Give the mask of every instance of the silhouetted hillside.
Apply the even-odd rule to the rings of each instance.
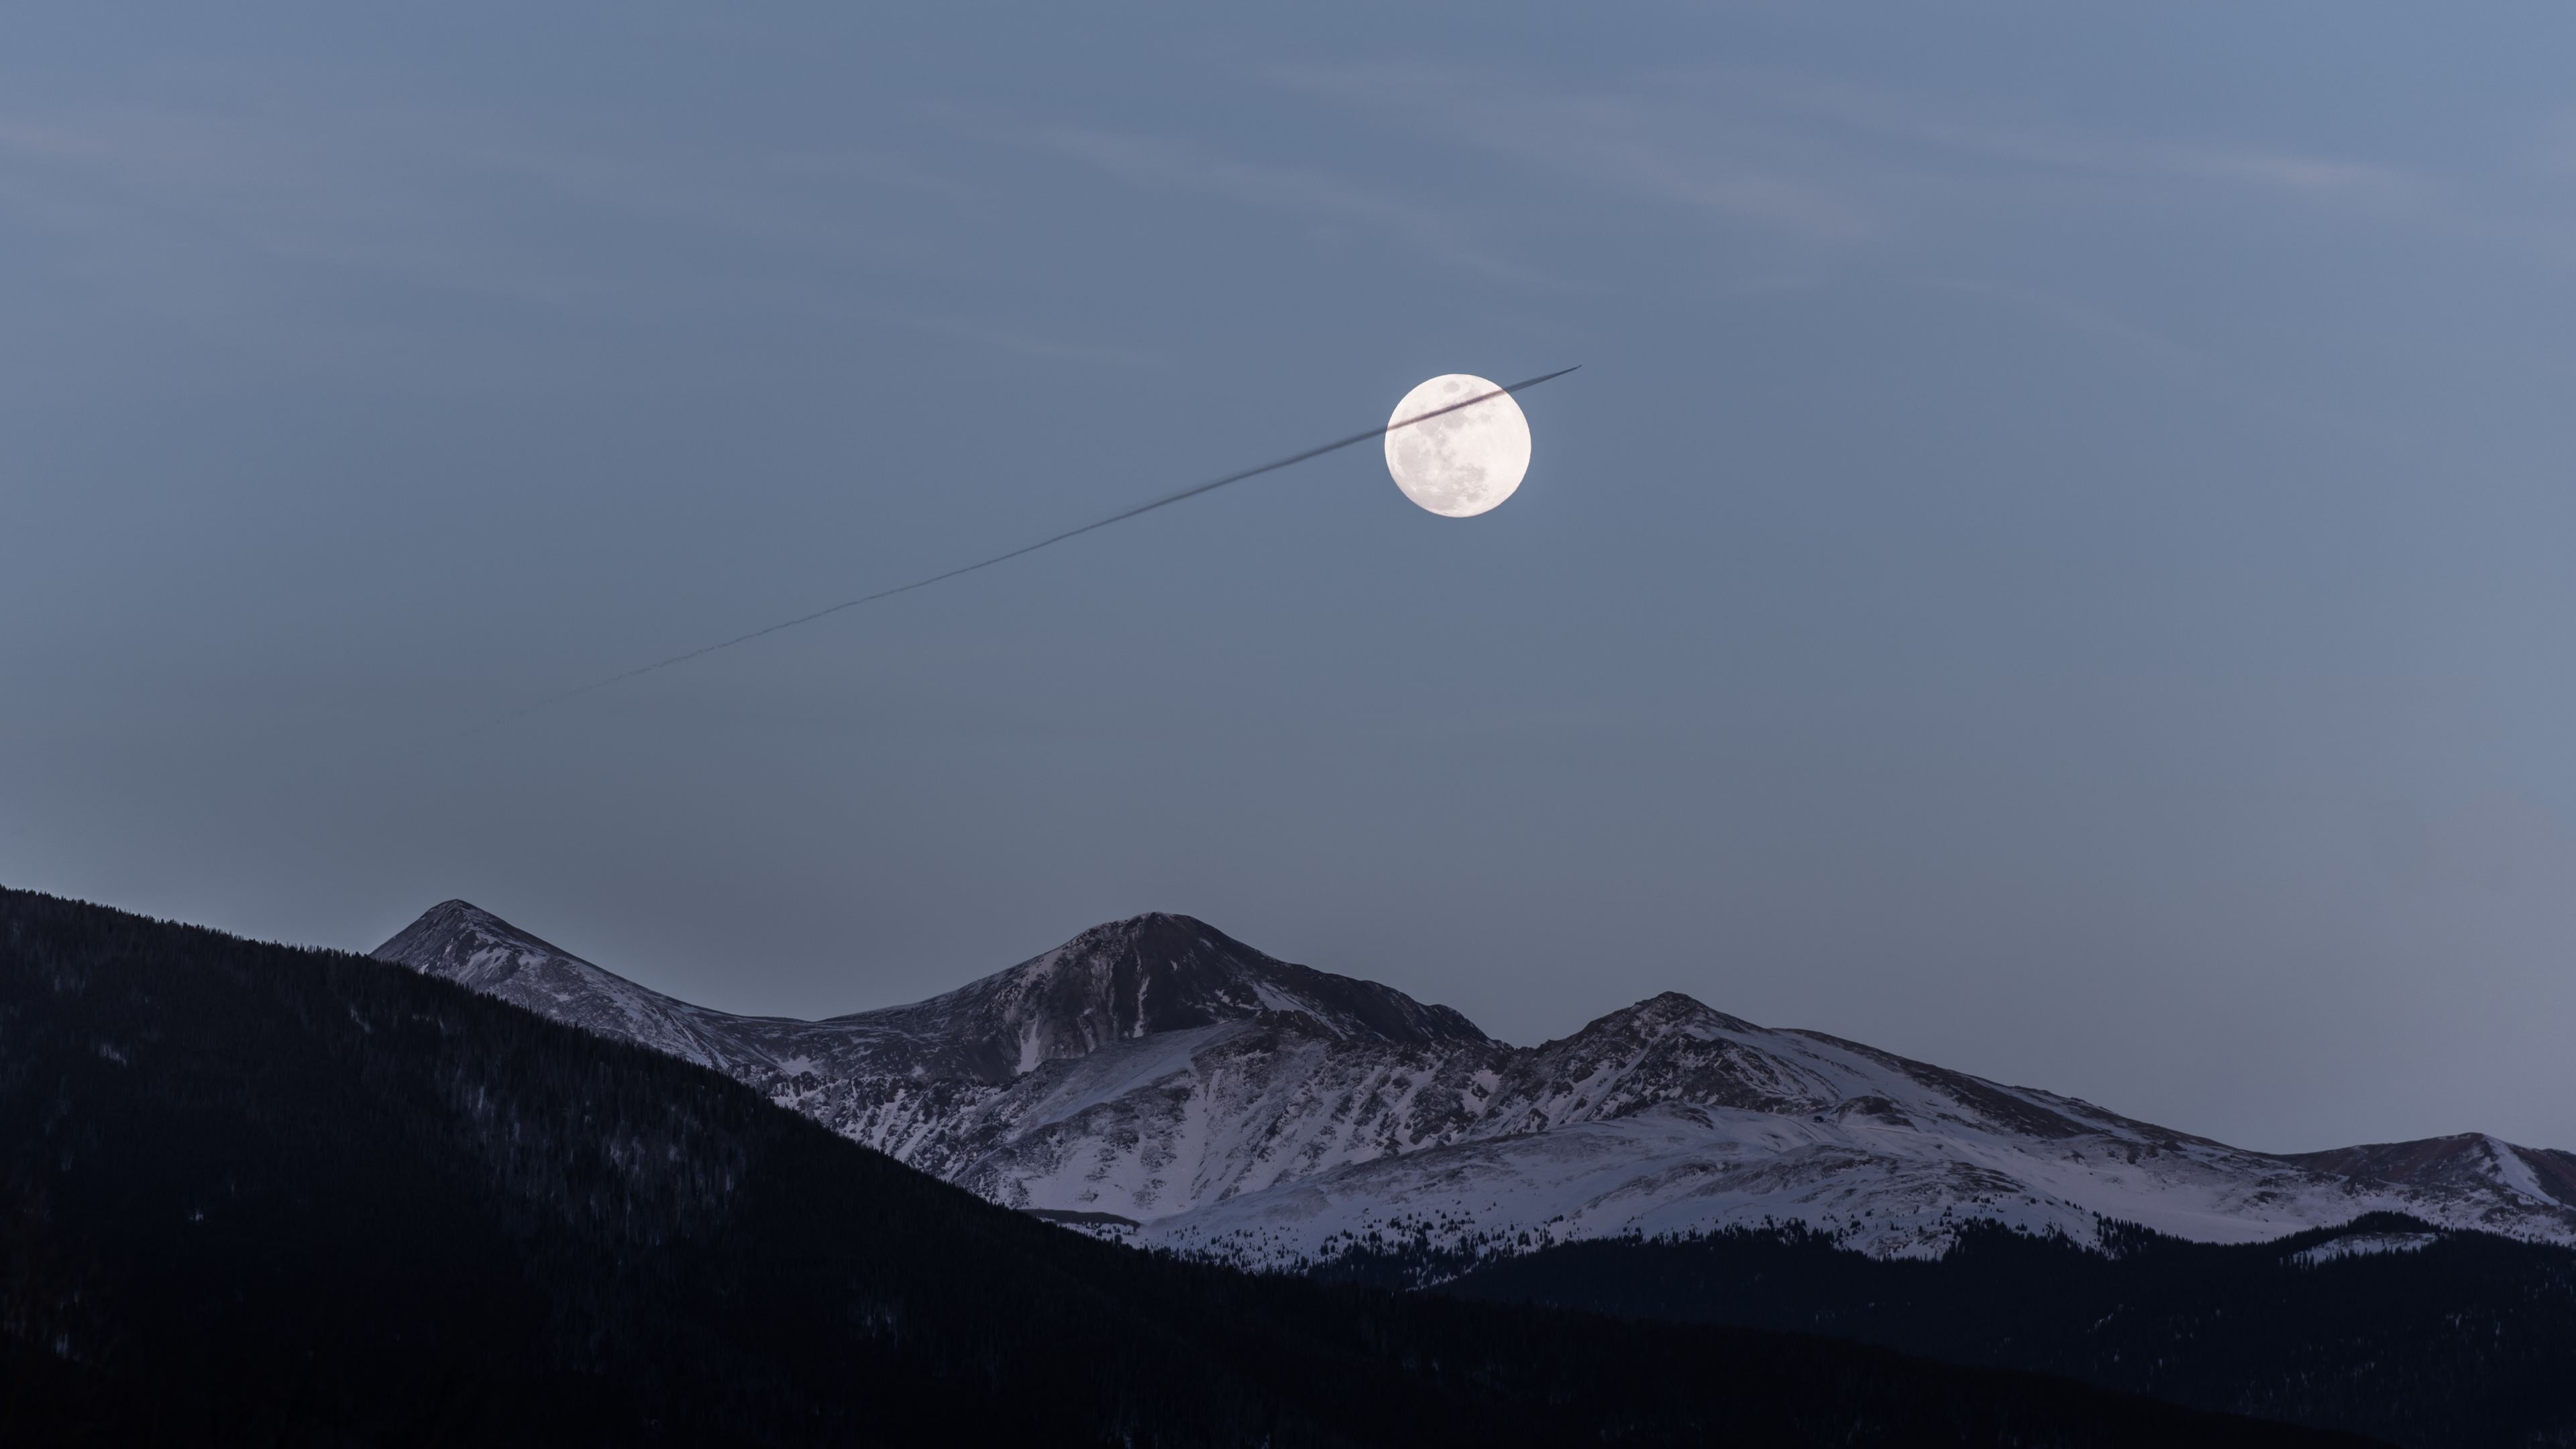
[[[2359,1431],[2413,1446],[2576,1445],[2576,1251],[2478,1233],[2436,1232],[2411,1219],[2382,1215],[2269,1243],[2226,1246],[2187,1242],[2129,1227],[2107,1232],[2114,1257],[1991,1226],[1971,1231],[1940,1261],[1875,1260],[1804,1231],[1724,1233],[1689,1242],[1571,1244],[1471,1271],[1442,1290],[1477,1301],[1564,1305],[1646,1318],[1811,1331],[1873,1342],[1954,1361],[2043,1371],[2195,1405]]]
[[[268,946],[26,893],[0,892],[0,1439],[12,1443],[820,1443],[1435,1444],[2327,1442],[2299,1431],[2188,1413],[2051,1379],[1935,1366],[1877,1350],[1771,1333],[1651,1325],[1233,1274],[1114,1248],[989,1205],[828,1133],[721,1076],[357,956]]]

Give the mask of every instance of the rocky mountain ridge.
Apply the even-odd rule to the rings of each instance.
[[[1099,926],[1042,955],[928,1001],[811,1022],[724,1014],[654,993],[458,900],[434,908],[374,954],[578,1025],[718,1068],[845,1135],[1003,1204],[1116,1224],[1131,1238],[1259,1265],[1302,1265],[1371,1244],[1474,1253],[1631,1232],[1682,1232],[1764,1221],[1802,1221],[1886,1255],[1938,1252],[1964,1222],[1988,1219],[2092,1242],[2101,1217],[2207,1241],[2252,1241],[2388,1209],[2450,1225],[2576,1243],[2576,1156],[2474,1136],[2292,1156],[2251,1153],[2035,1089],[2010,1087],[1814,1032],[1766,1029],[1670,992],[1530,1049],[1491,1040],[1455,1010],[1419,1003],[1389,987],[1275,960],[1190,917],[1154,914]]]

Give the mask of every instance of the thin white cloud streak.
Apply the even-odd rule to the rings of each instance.
[[[1274,82],[1349,109],[1393,117],[1417,132],[1517,160],[1575,182],[1689,209],[1719,221],[1814,244],[1859,244],[1921,230],[1925,213],[1947,198],[2028,192],[2031,171],[2131,188],[2180,182],[2220,185],[2296,201],[2363,205],[2393,211],[2429,204],[2430,188],[2393,167],[2266,146],[2118,139],[2049,123],[1964,120],[1933,105],[1851,86],[1746,72],[1650,72],[1595,90],[1554,89],[1510,77],[1384,63],[1348,68],[1287,68],[1272,72]]]
[[[2094,306],[2046,291],[1966,277],[1929,278],[1927,285],[1952,292],[1989,299],[2042,316],[2066,330],[2112,344],[2154,364],[2170,376],[2204,384],[2213,376],[2212,360],[2202,352]]]
[[[954,317],[920,317],[905,319],[905,324],[932,335],[961,340],[1025,356],[1056,361],[1141,365],[1153,360],[1150,354],[1135,349],[1101,345],[1071,343]]]
[[[584,146],[536,131],[458,117],[388,111],[336,115],[328,127],[284,124],[218,112],[127,109],[41,119],[0,117],[0,213],[115,251],[218,253],[381,276],[435,289],[564,307],[637,303],[633,288],[610,281],[596,252],[563,246],[552,230],[562,220],[631,222],[636,236],[710,235],[828,258],[846,258],[874,240],[886,193],[952,205],[972,204],[973,188],[883,152]]]
[[[1855,136],[1909,146],[1923,152],[2110,178],[2168,177],[2227,182],[2294,197],[2349,196],[2395,199],[2412,192],[2417,183],[2396,169],[2339,157],[2310,155],[2259,144],[2217,144],[2114,137],[2035,118],[2006,121],[1961,119],[1954,111],[1938,105],[1850,86],[1727,73],[1663,77],[1666,86],[1739,92],[1778,115],[1829,124]]]
[[[21,215],[95,247],[205,265],[247,259],[397,278],[414,285],[527,302],[569,305],[588,288],[578,269],[533,264],[498,220],[457,193],[453,169],[379,136],[362,139],[348,126],[328,138],[217,115],[122,110],[43,125],[0,123],[0,171]]]
[[[1075,363],[1140,363],[1144,355],[1112,345],[1059,341],[1019,327],[860,301],[883,290],[843,284],[856,271],[971,278],[974,264],[914,238],[910,223],[1002,208],[988,189],[887,149],[806,144],[789,149],[601,143],[563,125],[386,108],[340,112],[330,125],[294,124],[219,110],[105,108],[53,116],[0,115],[0,222],[61,240],[51,264],[125,307],[213,319],[259,312],[260,328],[223,327],[226,337],[308,365],[401,369],[404,348],[383,320],[281,300],[342,276],[626,323],[694,311],[782,311],[866,327],[904,328],[1017,355]],[[545,363],[524,373],[504,362],[517,387],[546,384]],[[724,268],[704,268],[712,241]]]
[[[1449,211],[1419,199],[1388,194],[1322,172],[1265,165],[1214,154],[1199,146],[1095,129],[1050,126],[1035,133],[1038,144],[1141,188],[1184,191],[1214,197],[1321,226],[1353,226],[1389,237],[1439,261],[1509,283],[1555,286],[1553,280],[1533,269],[1498,256],[1470,239],[1481,229]]]
[[[1451,144],[1497,155],[1588,187],[1607,188],[1814,242],[1852,242],[1878,233],[1884,220],[1857,191],[1833,177],[1801,137],[1781,133],[1753,118],[1680,107],[1630,88],[1602,92],[1545,91],[1535,86],[1445,68],[1379,66],[1281,69],[1272,78],[1291,88],[1351,109],[1394,116]]]

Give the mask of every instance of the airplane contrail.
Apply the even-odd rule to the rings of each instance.
[[[1393,421],[1283,458],[1175,492],[991,557],[852,599],[752,631],[630,669],[544,697],[512,713],[464,732],[471,734],[510,723],[563,701],[851,609],[974,572],[1247,479],[1273,472],[1493,398],[1526,390],[1579,369],[1579,364],[1515,383],[1399,421]]]

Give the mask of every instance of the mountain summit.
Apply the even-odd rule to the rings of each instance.
[[[1043,954],[933,999],[813,1022],[729,1015],[656,994],[458,900],[438,905],[374,954],[608,1036],[635,1041],[722,1070],[837,1131],[1008,1206],[1133,1221],[1138,1239],[1255,1265],[1299,1266],[1368,1245],[1473,1254],[1597,1236],[1799,1221],[1881,1254],[1938,1252],[1967,1223],[1989,1220],[2093,1243],[2106,1217],[2204,1241],[2255,1241],[2386,1209],[2453,1226],[2576,1243],[2576,1156],[2478,1137],[2290,1156],[2255,1153],[2124,1117],[2070,1097],[1997,1083],[1818,1033],[1763,1028],[1674,992],[1655,996],[1532,1049],[1493,1041],[1460,1014],[1377,984],[1276,960],[1191,917],[1154,913],[1095,927]]]
[[[605,1036],[632,1041],[738,1076],[765,1059],[738,1037],[739,1018],[663,996],[576,957],[463,900],[452,899],[436,905],[372,953],[377,959],[407,966],[423,974],[446,979]]]
[[[1084,1057],[1112,1043],[1256,1019],[1269,1012],[1299,1013],[1342,1042],[1401,1047],[1487,1045],[1485,1035],[1453,1008],[1425,1005],[1389,987],[1276,960],[1190,916],[1151,913],[1088,929],[1056,949],[927,1002],[834,1018],[832,1024],[869,1024],[953,1045],[978,1079],[1005,1083],[1048,1061]]]

